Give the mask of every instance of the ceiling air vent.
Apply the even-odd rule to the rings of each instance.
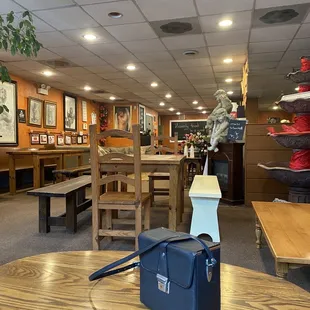
[[[102,90],[95,90],[91,92],[98,95],[101,95],[107,93],[106,91]]]
[[[58,59],[56,60],[52,60],[40,61],[40,63],[56,69],[59,68],[64,68],[77,67],[77,65],[67,60],[63,59]]]
[[[293,9],[284,9],[282,10],[277,10],[271,11],[259,18],[260,20],[261,21],[266,24],[272,24],[283,23],[287,22],[291,20],[299,15],[300,14]]]
[[[187,22],[180,22],[176,21],[174,22],[170,22],[161,26],[160,25],[161,30],[165,33],[176,34],[183,34],[185,33],[193,30],[193,28],[191,24]]]
[[[199,52],[195,50],[187,50],[183,52],[183,55],[188,56],[194,56],[198,54],[199,54]]]

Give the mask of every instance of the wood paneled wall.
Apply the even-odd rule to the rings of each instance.
[[[247,206],[251,206],[251,201],[273,201],[274,198],[287,199],[288,197],[288,187],[285,185],[271,178],[265,170],[257,166],[258,163],[266,163],[272,161],[284,162],[289,161],[292,154],[292,150],[283,147],[276,143],[272,138],[267,135],[268,132],[266,128],[271,125],[261,124],[248,124],[246,130],[245,159],[245,202]],[[273,126],[277,131],[281,131],[281,125],[275,125]]]

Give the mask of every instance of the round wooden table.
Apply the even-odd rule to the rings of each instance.
[[[129,271],[106,278],[99,282],[89,282],[88,277],[91,273],[105,265],[129,254],[129,252],[109,251],[82,251],[76,252],[52,253],[29,257],[0,266],[0,310],[21,310],[55,310],[66,309],[77,310],[81,309],[102,310],[122,310],[147,309],[139,302],[139,270]],[[269,309],[276,310],[304,310],[309,309],[310,301],[310,294],[289,282],[268,275],[243,268],[222,264],[221,268],[222,286],[222,310],[246,310],[250,309],[265,310]]]

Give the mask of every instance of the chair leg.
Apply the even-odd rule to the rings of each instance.
[[[154,179],[151,177],[149,177],[149,192],[151,195],[151,199],[150,203],[152,207],[154,203]]]
[[[148,200],[144,207],[144,230],[149,230],[150,228],[151,209],[151,200],[152,199]]]
[[[105,229],[110,230],[112,230],[112,210],[106,209],[105,212],[105,227],[106,225]],[[112,241],[112,237],[107,237],[108,242],[111,242]]]
[[[139,235],[142,231],[142,206],[140,203],[139,206],[136,207],[135,214],[135,249],[138,250],[138,237]]]

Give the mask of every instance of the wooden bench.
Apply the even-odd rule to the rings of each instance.
[[[310,265],[310,204],[288,203],[266,202],[255,202],[252,203],[256,216],[256,231],[257,241],[256,239],[257,248],[261,248],[261,237],[263,233],[271,252],[275,259],[275,267],[277,276],[284,278],[286,277],[289,270],[307,265]]]
[[[56,178],[57,175],[61,175],[69,178],[69,179],[74,176],[79,176],[81,173],[86,172],[90,172],[91,167],[90,164],[89,165],[85,165],[71,168],[67,168],[59,170],[55,170],[53,171],[54,177],[55,180]]]
[[[82,176],[77,178],[30,191],[27,192],[28,195],[39,196],[39,233],[46,233],[50,232],[50,226],[65,226],[68,232],[75,233],[77,229],[77,214],[89,208],[92,204],[91,199],[87,200],[85,198],[85,188],[91,184],[91,176]],[[66,199],[66,212],[60,216],[54,217],[50,216],[50,201],[51,197],[62,197]]]

